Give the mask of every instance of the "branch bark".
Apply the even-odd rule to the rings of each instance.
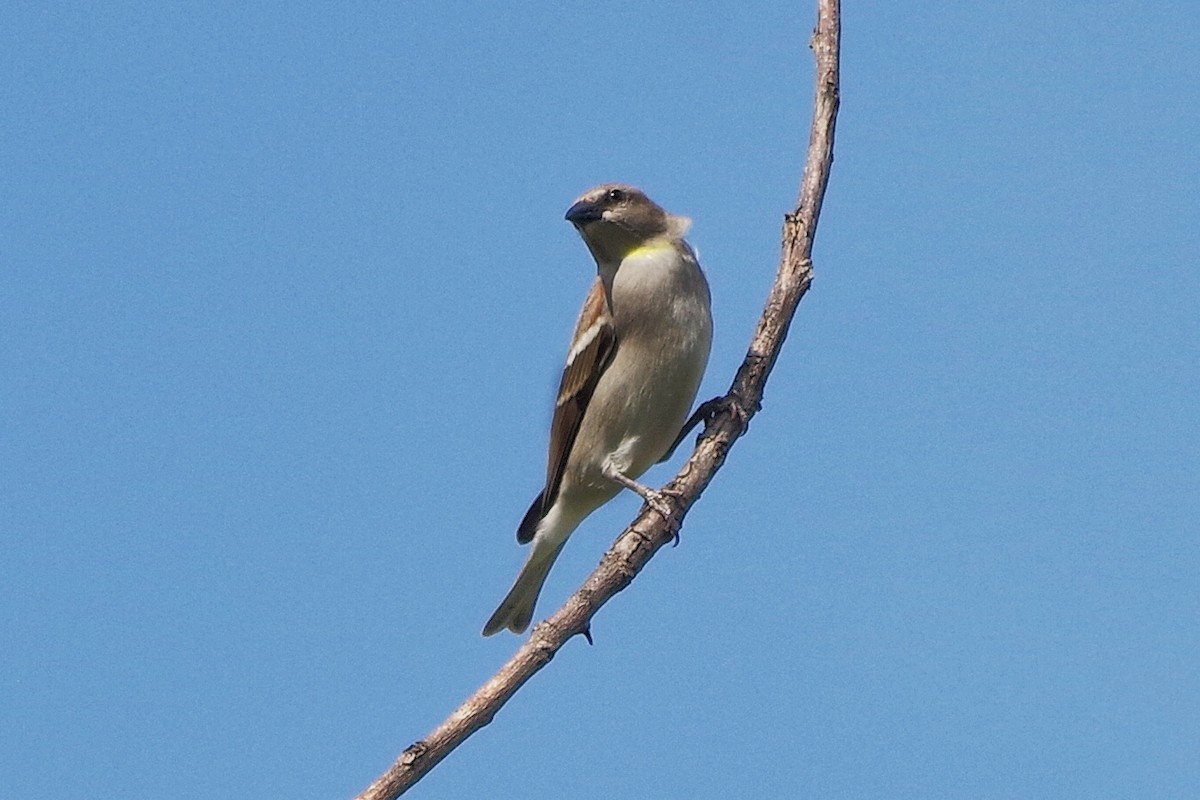
[[[813,241],[833,159],[833,144],[839,96],[840,0],[817,0],[818,20],[811,42],[816,64],[814,112],[805,166],[796,207],[784,216],[781,262],[746,356],[718,410],[709,420],[693,454],[667,487],[675,501],[670,520],[646,508],[603,557],[599,566],[557,612],[535,627],[529,639],[497,673],[424,738],[409,746],[389,769],[358,796],[357,800],[393,800],[413,785],[475,731],[490,723],[500,708],[576,634],[588,635],[590,620],[609,599],[626,587],[657,551],[672,540],[687,513],[724,462],[733,443],[747,430],[749,421],[759,409],[766,381],[780,352],[798,304],[811,285]]]

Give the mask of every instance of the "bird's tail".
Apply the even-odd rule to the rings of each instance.
[[[535,539],[531,553],[509,592],[483,628],[483,636],[490,636],[506,628],[518,634],[524,632],[530,624],[538,597],[550,570],[565,543],[565,538],[557,542]]]

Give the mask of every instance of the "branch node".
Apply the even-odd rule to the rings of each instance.
[[[429,748],[428,743],[424,740],[418,740],[404,750],[399,760],[401,764],[408,766],[412,765],[426,754]]]

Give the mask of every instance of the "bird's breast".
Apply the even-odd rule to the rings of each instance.
[[[708,286],[690,251],[672,245],[635,251],[623,260],[613,275],[610,298],[617,343],[616,355],[599,382],[586,414],[580,438],[597,446],[586,462],[598,463],[606,456],[615,455],[614,461],[633,478],[660,458],[675,438],[695,398],[711,349],[712,327]]]

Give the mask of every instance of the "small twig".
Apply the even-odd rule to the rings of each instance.
[[[811,41],[816,63],[816,88],[813,120],[803,178],[796,208],[785,216],[780,266],[747,354],[728,391],[709,420],[695,451],[666,490],[678,499],[669,520],[644,510],[608,551],[597,568],[557,612],[538,625],[510,660],[440,725],[404,751],[394,764],[356,799],[361,800],[393,800],[414,784],[470,735],[487,724],[520,687],[549,662],[570,637],[580,633],[590,640],[590,620],[600,607],[629,584],[659,548],[670,542],[686,515],[725,460],[728,451],[760,407],[766,380],[778,357],[797,306],[811,284],[813,239],[832,163],[835,124],[839,98],[840,0],[818,0],[818,22]]]

